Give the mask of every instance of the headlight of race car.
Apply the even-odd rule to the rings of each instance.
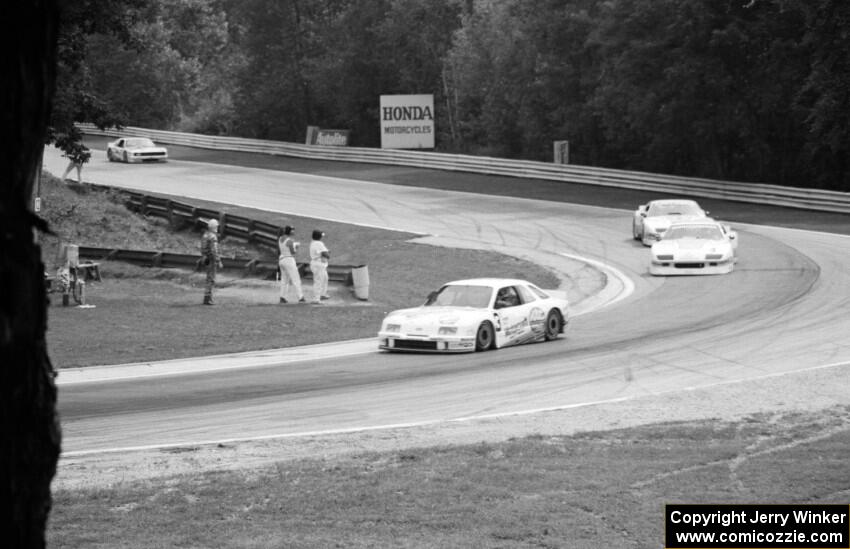
[[[709,253],[711,254],[706,254],[706,260],[719,260],[723,258],[723,254],[713,253]]]
[[[438,329],[438,335],[455,335],[457,332],[457,327],[453,326],[440,326]]]
[[[384,331],[389,332],[399,332],[401,327],[400,324],[392,323],[387,323],[386,322]]]
[[[656,259],[660,261],[672,261],[674,256],[671,254],[658,254],[657,256],[656,254]]]

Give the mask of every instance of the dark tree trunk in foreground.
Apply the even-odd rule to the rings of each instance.
[[[58,17],[56,0],[12,0],[5,3],[0,23],[0,147],[0,506],[0,529],[4,547],[23,548],[44,547],[47,519],[51,504],[50,483],[55,473],[60,449],[60,434],[56,409],[56,391],[53,369],[48,356],[45,339],[47,310],[41,252],[34,239],[34,228],[38,220],[31,212],[33,184],[40,162],[54,89],[56,66]]]

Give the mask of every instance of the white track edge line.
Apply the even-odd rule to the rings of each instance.
[[[464,416],[456,418],[416,422],[312,431],[266,435],[250,437],[138,446],[64,452],[59,456],[67,458],[91,455],[164,449],[192,446],[203,446],[262,441],[333,435],[339,435],[382,430],[404,429],[454,423],[462,423],[480,420],[516,417],[541,413],[562,411],[606,404],[614,404],[649,397],[659,397],[682,392],[693,391],[781,377],[850,365],[850,361],[839,362],[753,377],[692,386],[653,393],[563,405],[509,412]]]

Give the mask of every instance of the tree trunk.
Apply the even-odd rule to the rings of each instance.
[[[53,368],[48,357],[45,338],[47,308],[41,252],[35,241],[33,228],[39,224],[31,210],[33,185],[39,167],[54,89],[56,69],[58,18],[57,0],[14,0],[5,5],[4,15],[0,20],[0,69],[3,75],[0,90],[0,133],[0,311],[0,503],[0,529],[6,547],[25,548],[44,547],[47,518],[51,505],[50,483],[55,473],[60,449],[60,433],[56,409],[56,390]]]

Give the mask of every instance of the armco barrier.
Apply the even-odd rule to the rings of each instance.
[[[268,223],[194,206],[169,199],[146,195],[141,192],[119,190],[128,196],[126,208],[140,213],[169,220],[172,224],[187,223],[194,226],[199,226],[209,219],[218,219],[222,236],[232,236],[270,248],[276,254],[278,250],[278,238],[283,232],[282,228]],[[201,269],[201,257],[197,255],[178,254],[163,252],[80,247],[80,256],[94,260],[119,260],[142,266],[173,267]],[[274,279],[278,270],[277,262],[262,262],[256,259],[246,260],[222,258],[224,269],[240,269],[246,274]],[[351,286],[355,284],[351,271],[367,267],[363,265],[346,265],[330,264],[328,268],[329,280]],[[313,279],[307,262],[297,264],[302,279]],[[368,278],[364,289],[362,279],[355,293],[360,300],[368,297]]]
[[[268,247],[277,253],[277,244],[278,238],[282,233],[282,228],[269,224],[230,214],[221,213],[215,210],[196,207],[169,199],[146,195],[138,192],[122,190],[128,197],[126,205],[129,209],[143,214],[166,219],[175,225],[186,223],[196,226],[202,226],[207,219],[218,219],[222,236],[232,236]]]
[[[735,182],[582,166],[419,151],[390,150],[298,144],[264,140],[182,133],[131,127],[120,130],[100,130],[91,124],[79,124],[80,129],[86,134],[114,136],[147,136],[161,143],[213,149],[271,154],[311,159],[395,165],[567,182],[667,193],[814,210],[850,213],[850,193],[813,189],[803,189],[767,184]]]
[[[180,254],[164,252],[79,246],[79,258],[94,261],[102,261],[107,260],[120,261],[144,267],[181,268],[196,270],[203,269],[200,255]],[[277,262],[265,262],[254,259],[247,260],[222,257],[222,261],[224,270],[241,270],[244,274],[274,280],[278,270]],[[328,265],[329,279],[349,286],[353,285],[352,271],[364,265]],[[297,263],[298,269],[302,279],[312,279],[312,273],[307,262]]]

